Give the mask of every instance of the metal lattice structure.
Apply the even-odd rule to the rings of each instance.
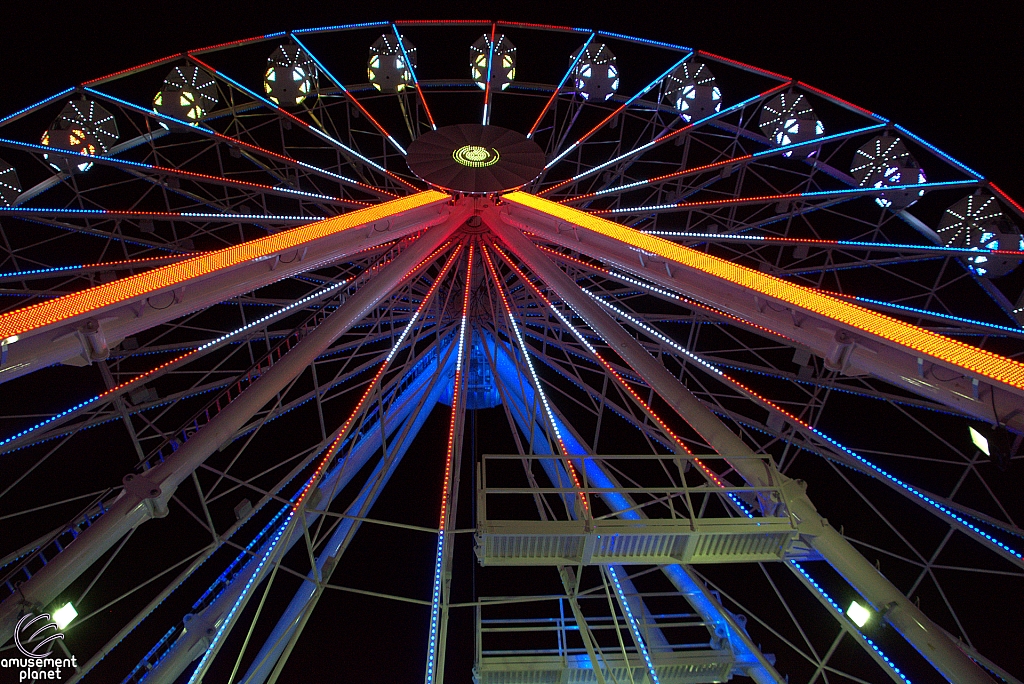
[[[804,83],[707,52],[618,34],[514,23],[412,21],[297,30],[193,50],[93,80],[0,119],[1,382],[0,499],[0,658],[15,654],[11,638],[19,618],[71,601],[80,614],[57,645],[79,659],[70,682],[305,682],[310,652],[357,662],[348,678],[398,680],[410,667],[427,682],[726,682],[1019,682],[1024,672],[1010,634],[1020,634],[1024,571],[1019,449],[1024,431],[1022,207],[984,177],[894,122]],[[494,195],[433,189],[404,163],[419,135],[468,122],[520,131],[544,151],[545,168],[522,188]],[[452,159],[485,169],[502,163],[497,148],[465,144]],[[410,636],[395,663],[364,650],[382,634]],[[869,619],[861,625],[846,613],[855,600]]]

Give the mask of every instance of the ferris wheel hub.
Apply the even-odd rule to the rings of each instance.
[[[422,134],[409,146],[406,160],[411,171],[430,185],[447,191],[475,195],[506,192],[522,187],[534,179],[543,170],[545,163],[544,151],[534,142],[521,133],[496,126],[476,124],[460,124],[441,128]]]

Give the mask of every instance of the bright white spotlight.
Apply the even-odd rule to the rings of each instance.
[[[973,444],[987,456],[991,456],[988,439],[972,426],[969,426],[969,431]]]
[[[55,623],[59,630],[62,630],[76,618],[79,615],[70,601],[63,606],[55,611],[52,615],[53,622]]]
[[[847,611],[849,617],[858,628],[862,628],[867,623],[871,616],[871,611],[857,602],[853,601]]]

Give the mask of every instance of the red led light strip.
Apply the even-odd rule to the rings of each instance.
[[[589,31],[572,27],[535,23],[519,22],[498,22],[498,25],[502,27],[519,27],[532,28],[544,30],[561,31],[568,31],[576,33],[587,33]]]
[[[99,84],[104,81],[126,74],[144,69],[148,67],[154,66],[184,57],[184,53],[178,53],[162,58],[158,59],[114,72],[105,76],[83,82],[81,86],[87,86]]]
[[[697,173],[711,169],[742,162],[752,158],[753,154],[748,154],[742,156],[679,171],[652,178],[632,186],[629,189],[673,178]],[[558,203],[567,203],[596,196],[600,193],[593,192],[561,200]]]
[[[265,99],[264,103],[269,104],[279,113],[290,119],[298,124],[306,130],[319,137],[319,132],[294,114],[287,110]],[[382,169],[384,173],[414,191],[419,191],[419,188],[399,176],[393,172],[386,169]],[[222,74],[213,67],[200,60],[194,53],[189,53],[189,57],[195,62],[215,74],[220,75]],[[383,134],[388,135],[383,129],[380,129]]]
[[[1015,208],[1024,216],[1024,207],[1014,200],[994,183],[989,182],[989,187]]]
[[[461,390],[463,356],[465,349],[465,341],[469,301],[470,288],[472,280],[472,265],[474,250],[474,246],[470,245],[468,250],[465,283],[462,310],[459,349],[453,384],[453,396],[448,435],[442,496],[439,526],[439,531],[445,531],[446,525],[452,465],[454,454],[457,419],[459,412],[459,399]],[[435,283],[440,282],[440,277]]]
[[[515,326],[516,324],[513,318],[511,308],[504,291],[504,280],[500,278],[487,250],[482,249],[486,262],[491,273],[508,317],[509,325]],[[566,458],[565,463],[566,469],[578,492],[578,496],[584,509],[589,511],[589,504],[576,470],[571,461]],[[527,284],[535,292],[539,294],[539,292],[501,251],[497,246],[492,245],[496,251],[502,254],[503,259],[512,267],[523,282]],[[569,455],[560,432],[556,425],[552,425],[558,444],[558,448],[561,456],[568,457]],[[535,390],[543,396],[542,389],[539,385]],[[524,348],[522,352],[527,359],[528,350]],[[541,299],[550,306],[546,299],[540,294]]]
[[[503,197],[504,201],[525,207],[568,222],[648,253],[656,254],[681,265],[810,312],[911,350],[916,354],[923,354],[965,371],[1018,389],[1024,389],[1024,364],[943,336],[893,318],[786,281],[624,226],[599,217],[521,192],[513,192]]]
[[[803,196],[801,193],[777,194],[776,195],[709,200],[694,202],[688,202],[673,204],[665,204],[663,208],[693,208],[705,206],[726,206],[750,203],[760,203],[799,198]],[[596,210],[589,213],[593,215],[620,213],[613,209],[607,210]],[[871,191],[878,192],[875,188],[865,189],[865,193],[869,195]],[[651,209],[654,207],[648,207],[645,209]]]
[[[348,434],[361,409],[389,366],[392,356],[388,355],[368,385],[354,408],[340,429],[337,436],[328,449],[325,458],[325,462],[331,458]],[[461,245],[456,245],[456,247],[432,285],[421,301],[414,318],[418,318],[431,299],[437,287],[452,265],[461,250]],[[437,257],[443,250],[447,249],[450,243],[445,243],[420,264],[428,263]]]
[[[794,341],[787,336],[771,329],[742,319],[738,317],[718,309],[677,294],[659,286],[651,286],[653,288],[677,299],[688,307],[701,309],[710,312],[715,316],[731,319],[737,323],[786,340]],[[574,262],[590,270],[603,274],[612,279],[616,279],[616,274],[609,270],[581,260],[538,244],[538,248],[561,260]]]
[[[642,147],[646,148],[655,147],[671,139],[688,131],[698,124],[706,123],[706,119],[688,124],[649,143],[644,144]],[[578,174],[538,193],[538,196],[543,196],[578,179],[581,175],[586,175],[587,171],[582,174]],[[788,83],[770,89],[759,94],[756,98],[752,98],[751,102],[762,99],[789,86]],[[623,109],[627,105],[622,105],[619,109],[599,124],[576,143],[577,145],[581,143],[589,136],[613,116]],[[722,163],[730,163],[737,160],[730,160],[730,162],[719,162]],[[747,157],[742,157],[739,159],[744,159]],[[694,170],[683,171],[689,172]]]
[[[791,81],[790,77],[774,72],[756,67],[749,64],[701,50],[697,54],[737,66],[743,69],[763,74],[780,80]]]
[[[305,196],[313,200],[320,199],[301,192],[291,193],[276,187],[232,178],[157,166],[150,166],[153,171],[212,181],[224,185],[238,185],[271,192],[278,192],[288,196],[300,197]],[[324,197],[332,201],[354,206],[362,207],[371,206],[371,202],[366,202],[334,197]],[[112,162],[116,164],[117,160],[106,160],[100,158],[101,163]]]
[[[320,221],[216,251],[206,253],[175,263],[57,298],[25,307],[0,315],[0,340],[88,313],[104,307],[129,301],[170,288],[201,277],[285,250],[294,248],[318,239],[404,212],[449,199],[444,193],[429,190]]]
[[[403,55],[404,60],[413,78],[413,85],[418,95],[432,129],[436,130],[437,126],[427,103],[425,95],[420,85],[415,73],[415,68],[409,59],[402,42],[402,37],[398,30],[398,25],[403,22],[394,22],[392,25],[395,36]],[[423,23],[438,23],[428,21]],[[407,22],[402,25],[412,25]],[[473,22],[464,22],[468,24]]]
[[[825,91],[810,85],[804,82],[797,82],[798,86],[816,93],[824,97],[832,100],[854,109],[871,117],[877,119],[882,118],[872,112],[849,101],[831,94]]]

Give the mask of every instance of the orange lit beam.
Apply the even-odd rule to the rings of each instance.
[[[376,205],[213,252],[207,253],[182,261],[0,315],[0,339],[6,340],[55,323],[64,323],[116,304],[122,304],[171,290],[237,266],[271,258],[283,251],[301,248],[316,240],[448,199],[448,195],[430,190]]]
[[[871,337],[900,347],[917,357],[926,356],[973,376],[1024,391],[1024,364],[943,336],[805,287],[730,262],[565,206],[520,191],[504,196],[503,200],[611,239],[639,253],[661,258],[705,275],[724,284],[739,286],[754,295],[781,302],[794,309],[810,313]]]

